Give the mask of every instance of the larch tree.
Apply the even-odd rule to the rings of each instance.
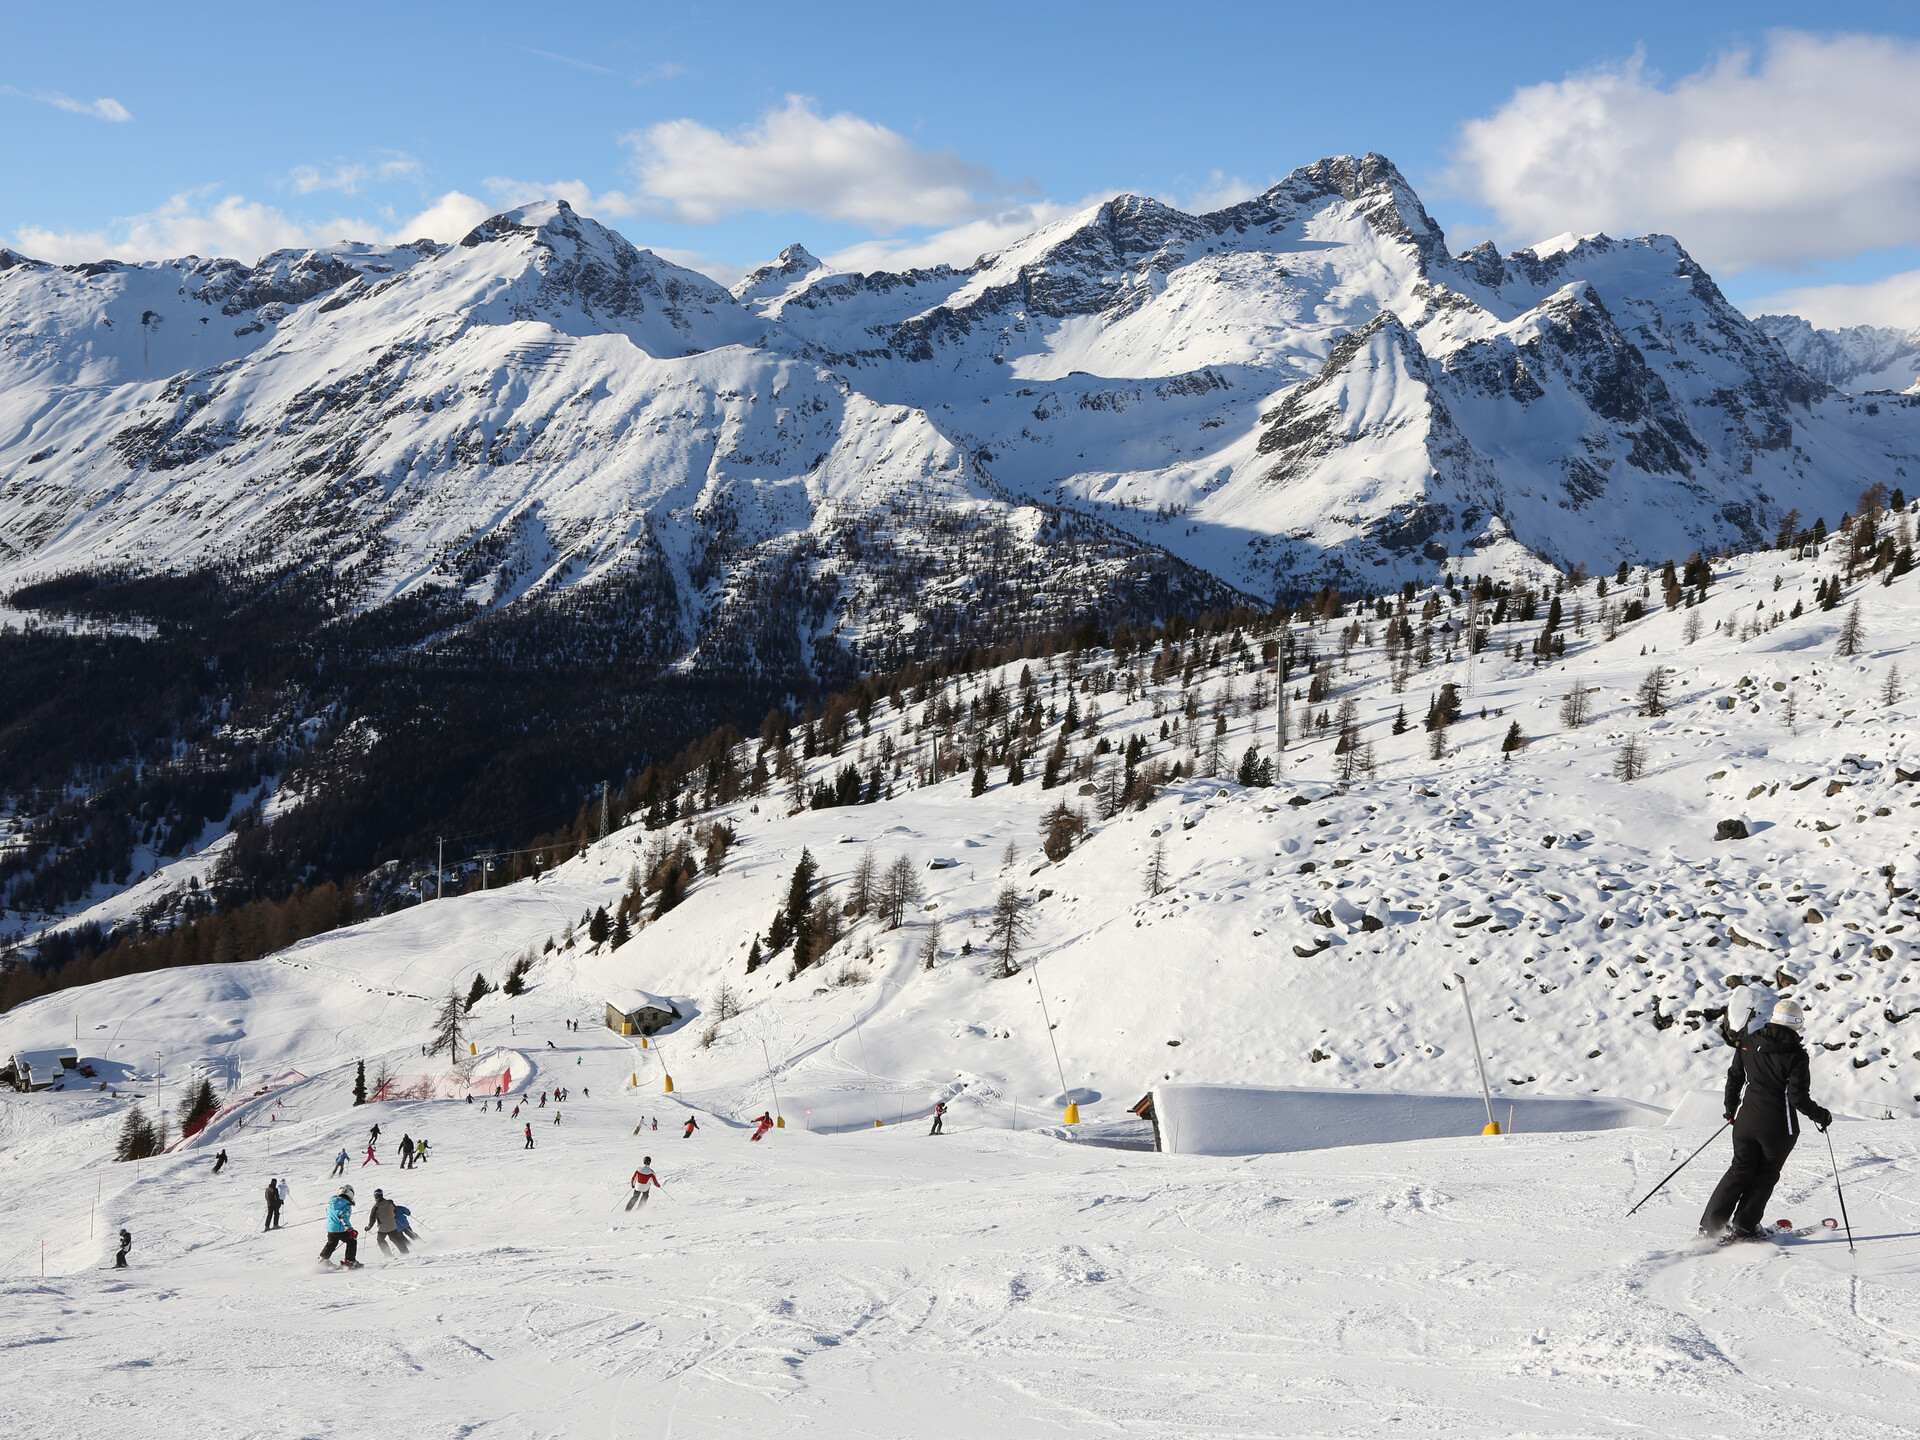
[[[1002,887],[995,899],[990,923],[989,938],[1000,963],[999,973],[1003,978],[1019,974],[1018,952],[1031,930],[1032,921],[1028,913],[1031,901],[1014,886],[1008,883]]]

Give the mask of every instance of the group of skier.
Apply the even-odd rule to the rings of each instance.
[[[329,1201],[327,1212],[327,1237],[318,1257],[323,1264],[331,1264],[335,1248],[344,1247],[340,1269],[364,1268],[357,1258],[359,1232],[353,1225],[354,1186],[345,1183]],[[417,1238],[412,1230],[409,1209],[397,1203],[377,1188],[368,1209],[367,1226],[372,1229],[383,1254],[408,1254],[410,1241]]]

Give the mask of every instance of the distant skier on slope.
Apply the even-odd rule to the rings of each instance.
[[[530,1122],[527,1122],[524,1126],[525,1140],[524,1149],[531,1149],[535,1148],[535,1144]]]
[[[349,1158],[348,1153],[343,1147],[335,1158],[332,1174],[335,1178],[341,1175]]]
[[[369,1146],[377,1145],[380,1133],[380,1125],[376,1122],[371,1126],[368,1140]]]
[[[216,1175],[228,1164],[228,1156],[223,1148],[217,1152],[211,1173]]]
[[[1832,1121],[1832,1113],[1809,1098],[1810,1066],[1800,1033],[1804,1020],[1801,1007],[1790,999],[1775,1004],[1770,1020],[1755,1032],[1738,1036],[1725,1087],[1725,1115],[1733,1130],[1734,1159],[1710,1198],[1700,1222],[1700,1234],[1717,1239],[1730,1227],[1735,1239],[1755,1239],[1768,1200],[1801,1133],[1794,1112],[1804,1115],[1824,1131]]]
[[[282,1201],[276,1179],[269,1179],[265,1189],[265,1195],[267,1210],[263,1231],[281,1227],[279,1218]]]
[[[345,1244],[342,1268],[361,1268],[357,1258],[357,1233],[352,1226],[351,1213],[354,1197],[353,1187],[348,1183],[329,1201],[327,1215],[328,1237],[319,1257],[323,1263],[331,1263],[331,1257],[335,1247]]]
[[[685,1123],[685,1128],[683,1132],[683,1138],[690,1138],[691,1136],[698,1127],[697,1122],[694,1117],[689,1116]]]
[[[129,1230],[122,1228],[119,1233],[120,1244],[115,1256],[114,1268],[128,1268],[127,1261],[127,1256],[132,1247],[133,1238]]]
[[[946,1107],[943,1100],[936,1100],[933,1110],[932,1125],[929,1132],[929,1136],[943,1134],[943,1123]]]
[[[379,1165],[380,1163],[377,1159],[374,1146],[370,1143],[366,1148],[366,1153],[362,1168],[365,1168],[367,1164]]]
[[[756,1128],[750,1137],[750,1141],[758,1141],[774,1126],[774,1120],[770,1113],[763,1112],[761,1116],[755,1118],[754,1123]]]
[[[651,1156],[643,1156],[642,1164],[630,1178],[631,1193],[625,1208],[630,1211],[639,1206],[644,1206],[650,1197],[651,1191],[648,1187],[663,1188],[651,1166]]]

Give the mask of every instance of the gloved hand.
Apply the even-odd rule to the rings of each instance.
[[[1735,1123],[1735,1115],[1729,1114],[1724,1116],[1725,1123],[1729,1125]]]
[[[1820,1107],[1816,1107],[1814,1116],[1818,1129],[1823,1132],[1827,1130],[1833,1119],[1831,1111]]]

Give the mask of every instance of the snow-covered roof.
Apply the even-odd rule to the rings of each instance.
[[[636,989],[621,989],[605,992],[605,1002],[624,1015],[630,1015],[642,1009],[652,1008],[676,1015],[680,1013],[671,1001]]]

